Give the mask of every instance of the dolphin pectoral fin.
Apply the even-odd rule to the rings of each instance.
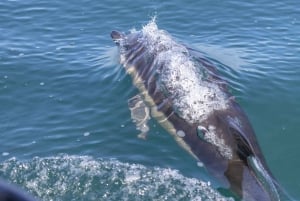
[[[147,138],[147,133],[149,130],[148,122],[150,119],[150,114],[149,109],[145,104],[140,94],[137,95],[133,97],[128,100],[128,105],[131,113],[131,117],[134,124],[135,123],[137,131],[138,130],[142,132],[139,135],[138,133],[138,138],[145,139]]]
[[[146,140],[148,136],[148,133],[145,133],[141,132],[141,133],[137,135],[137,137],[143,140]]]

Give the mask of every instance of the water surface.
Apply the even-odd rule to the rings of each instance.
[[[18,184],[43,200],[159,200],[212,199],[222,197],[213,187],[214,182],[203,168],[198,167],[195,160],[177,145],[174,141],[153,119],[150,123],[150,134],[147,140],[137,139],[138,132],[131,120],[126,101],[137,93],[129,77],[118,63],[118,52],[109,35],[111,30],[127,31],[134,28],[139,29],[156,14],[158,27],[167,31],[179,41],[204,52],[220,64],[220,70],[229,84],[233,93],[248,115],[257,134],[258,139],[270,168],[280,183],[296,200],[300,200],[299,148],[300,84],[299,52],[300,11],[297,1],[289,0],[284,2],[264,1],[242,2],[234,0],[226,1],[181,1],[163,2],[155,0],[149,1],[124,1],[120,2],[84,0],[74,2],[35,0],[5,0],[0,2],[0,114],[0,173],[1,177]]]

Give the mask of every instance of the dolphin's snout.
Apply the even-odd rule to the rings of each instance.
[[[115,31],[112,31],[110,35],[111,35],[111,37],[116,44],[119,44],[119,40],[121,40],[124,36],[122,33],[114,30]]]
[[[116,39],[120,39],[121,37],[121,33],[117,31],[113,30],[111,33],[111,38],[115,40]]]

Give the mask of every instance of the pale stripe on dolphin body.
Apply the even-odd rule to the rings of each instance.
[[[156,103],[145,86],[146,85],[150,88],[151,84],[151,82],[155,82],[156,80],[154,79],[156,72],[152,70],[151,75],[150,75],[147,83],[145,84],[145,82],[139,74],[136,67],[136,63],[134,66],[132,63],[134,59],[138,60],[139,57],[134,57],[143,49],[143,45],[140,45],[139,48],[135,48],[135,50],[139,52],[131,51],[126,55],[122,55],[122,49],[121,52],[120,59],[120,63],[124,65],[125,68],[127,73],[133,78],[133,82],[134,84],[139,90],[144,98],[144,100],[150,108],[151,116],[157,119],[165,129],[169,131],[169,132],[174,138],[178,144],[182,147],[196,159],[199,160],[194,154],[191,150],[191,149],[182,138],[178,136],[173,124],[169,121],[167,120],[171,117],[170,116],[174,115],[174,111],[173,111],[169,114],[167,116],[162,112],[157,109],[158,108]],[[154,88],[150,89],[151,94],[156,94],[158,90],[157,85],[154,85]],[[126,56],[128,57],[126,60]],[[149,71],[151,71],[150,68]]]
[[[150,108],[151,116],[157,119],[165,129],[169,131],[169,132],[175,139],[179,144],[181,146],[196,159],[198,160],[198,159],[191,150],[190,148],[182,138],[177,135],[176,130],[173,125],[168,119],[170,116],[174,114],[173,110],[172,113],[168,116],[164,116],[166,115],[158,110],[157,109],[157,105],[156,105],[154,100],[153,99],[149,94],[142,79],[138,74],[134,66],[129,66],[131,67],[126,67],[126,69],[127,73],[131,75],[134,78],[133,81],[136,87],[141,91],[141,95],[144,97],[144,101],[147,103]]]

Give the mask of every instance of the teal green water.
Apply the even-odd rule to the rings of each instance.
[[[270,168],[282,187],[297,200],[300,200],[300,159],[299,155],[300,127],[299,123],[300,109],[300,36],[300,9],[297,1],[293,0],[278,2],[267,0],[263,1],[243,2],[235,0],[225,1],[178,1],[162,2],[157,0],[145,1],[124,1],[120,2],[83,0],[79,1],[11,0],[2,0],[0,6],[0,177],[17,184],[42,200],[200,200],[214,200],[223,198],[214,188],[214,181],[203,168],[198,167],[195,160],[177,145],[172,138],[152,119],[150,123],[150,132],[147,141],[137,138],[138,132],[131,120],[127,100],[137,93],[129,77],[118,63],[118,52],[109,35],[111,30],[127,31],[133,28],[139,29],[149,21],[152,16],[157,16],[158,27],[167,31],[179,41],[206,53],[220,64],[220,71],[228,82],[235,96],[248,115],[257,134],[258,139]]]

